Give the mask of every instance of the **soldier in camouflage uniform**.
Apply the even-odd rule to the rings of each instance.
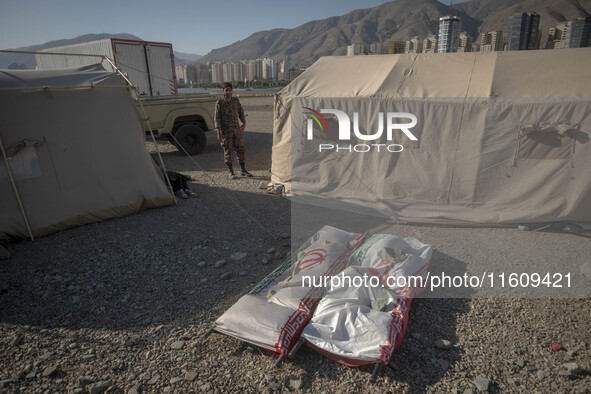
[[[224,83],[223,98],[219,100],[216,105],[215,118],[215,126],[217,130],[217,136],[224,150],[224,160],[229,169],[229,175],[230,179],[235,179],[236,175],[234,173],[232,165],[233,161],[233,151],[235,151],[241,168],[240,175],[248,177],[253,177],[245,168],[245,154],[244,141],[242,134],[246,127],[246,123],[243,109],[238,99],[232,97],[232,85],[229,83]]]

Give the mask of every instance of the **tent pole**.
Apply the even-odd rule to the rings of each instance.
[[[0,150],[4,159],[4,163],[5,163],[8,175],[11,183],[24,220],[26,226],[30,237],[32,241],[34,241],[34,237],[29,223],[28,218],[15,182],[10,165],[8,159],[5,149],[2,138],[0,136]]]
[[[148,117],[146,113],[142,103],[142,99],[139,95],[139,93],[136,88],[136,92],[138,95],[138,101],[140,105],[144,119],[148,126],[150,132],[151,138],[155,146],[162,170],[170,191],[174,197],[174,191],[167,173],[166,168],[159,149]],[[175,203],[176,205],[176,198]]]

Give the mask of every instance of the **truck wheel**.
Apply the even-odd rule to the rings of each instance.
[[[200,153],[205,147],[206,143],[206,136],[203,130],[199,126],[191,124],[186,124],[178,129],[174,135],[174,136],[182,148],[176,146],[179,151],[183,152],[183,147],[189,155],[196,155]]]

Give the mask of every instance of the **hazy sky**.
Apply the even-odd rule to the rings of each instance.
[[[171,42],[175,51],[204,55],[213,49],[225,46],[245,38],[258,31],[276,28],[293,28],[309,21],[342,15],[356,9],[369,8],[385,3],[385,0],[198,0],[104,0],[91,2],[87,0],[0,0],[0,50],[40,44],[57,39],[67,39],[90,33],[129,33],[149,41]]]

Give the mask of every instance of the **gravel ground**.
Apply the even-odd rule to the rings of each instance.
[[[454,298],[417,299],[412,302],[406,337],[389,365],[374,384],[368,382],[372,369],[344,367],[305,348],[273,371],[274,357],[226,336],[213,335],[203,342],[200,337],[220,315],[275,267],[290,249],[291,218],[289,200],[257,188],[269,182],[272,117],[271,98],[242,98],[248,116],[247,165],[255,178],[228,179],[221,150],[212,133],[204,153],[192,159],[183,156],[167,144],[160,145],[167,168],[193,176],[192,188],[200,196],[179,202],[177,206],[149,210],[130,216],[67,230],[35,240],[5,245],[11,257],[0,261],[0,392],[92,393],[181,392],[407,392],[590,392],[591,385],[591,299]],[[462,229],[393,225],[388,230],[401,237],[412,235],[435,246],[431,265],[439,271],[460,263],[469,272],[498,258],[508,259],[503,251],[512,250],[510,260],[526,261],[534,250],[541,256],[586,262],[591,254],[590,239],[568,233],[520,232],[515,229]],[[352,231],[365,231],[346,219],[341,223],[330,223]],[[562,347],[557,352],[548,346],[554,341]],[[271,257],[267,252],[271,247],[277,250]]]

